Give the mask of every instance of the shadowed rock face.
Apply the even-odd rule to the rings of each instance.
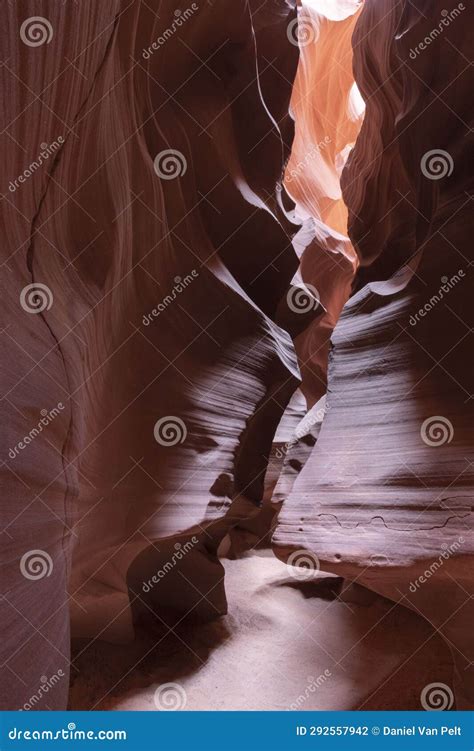
[[[305,549],[318,558],[321,568],[355,580],[423,615],[445,637],[454,655],[457,708],[474,706],[472,674],[473,643],[469,623],[472,619],[472,448],[473,436],[472,245],[469,234],[469,214],[472,210],[472,178],[467,175],[467,164],[472,163],[472,107],[465,93],[472,88],[472,69],[469,65],[466,24],[472,23],[472,7],[448,16],[442,3],[366,2],[353,36],[355,77],[367,105],[363,127],[342,177],[343,194],[349,209],[349,233],[361,263],[355,285],[359,291],[347,302],[333,335],[328,380],[327,410],[317,444],[284,504],[274,538],[276,553],[285,557],[290,549]],[[418,46],[434,27],[441,29],[423,47]]]
[[[290,240],[297,228],[283,207],[279,186],[294,132],[288,108],[299,51],[285,34],[296,13],[290,2],[233,2],[194,4],[179,12],[173,2],[52,4],[45,18],[32,27],[33,3],[9,4],[2,36],[5,129],[1,144],[4,169],[3,232],[3,424],[7,425],[3,469],[6,639],[3,643],[11,688],[3,706],[21,708],[46,678],[61,671],[60,680],[34,705],[53,709],[65,707],[68,686],[69,616],[66,588],[69,581],[73,635],[121,640],[132,636],[132,615],[161,609],[207,617],[226,611],[222,571],[215,552],[222,537],[237,518],[254,514],[261,500],[266,460],[280,416],[299,380],[292,338],[272,320],[299,263]],[[57,411],[17,452],[15,448],[52,408]],[[176,569],[174,587],[159,587],[163,567]],[[38,551],[36,569],[29,571],[32,550]]]

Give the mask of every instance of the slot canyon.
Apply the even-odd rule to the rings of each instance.
[[[2,315],[1,330],[2,498],[2,709],[211,710],[474,709],[473,456],[474,307],[472,301],[473,102],[472,0],[183,0],[4,0],[0,58],[2,82]]]

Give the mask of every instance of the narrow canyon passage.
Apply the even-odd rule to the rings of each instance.
[[[1,416],[5,426],[1,457],[3,671],[1,709],[143,710],[464,709],[474,708],[474,592],[472,584],[473,417],[472,194],[473,132],[472,5],[432,0],[210,0],[180,6],[172,0],[104,0],[87,3],[24,0],[7,5],[1,38],[3,186]]]

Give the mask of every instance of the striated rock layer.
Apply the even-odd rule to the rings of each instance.
[[[450,707],[455,699],[458,708],[474,706],[472,618],[474,611],[472,595],[473,406],[473,368],[472,247],[469,230],[473,183],[467,166],[472,163],[472,78],[466,30],[472,21],[472,8],[465,6],[450,16],[441,2],[367,1],[353,36],[355,78],[367,105],[364,124],[343,174],[343,193],[349,209],[349,232],[362,266],[356,277],[357,293],[347,302],[333,334],[328,381],[327,409],[316,446],[285,501],[273,540],[277,554],[285,558],[290,550],[310,551],[314,565],[354,580],[410,608],[427,619],[449,644],[455,667],[454,683],[445,691]],[[434,27],[442,31],[422,42]]]
[[[295,280],[301,292],[291,301],[299,325],[291,327],[303,379],[302,389],[310,408],[325,394],[329,338],[344,304],[348,298],[357,261],[355,252],[347,235],[347,210],[341,196],[340,174],[360,128],[363,108],[353,77],[351,38],[361,5],[355,0],[345,3],[338,2],[328,3],[319,2],[303,4],[299,12],[297,37],[300,45],[300,59],[290,104],[295,123],[295,137],[285,174],[285,189],[296,203],[295,214],[304,226],[293,242],[301,262]],[[325,309],[315,322],[306,320],[313,298]]]
[[[1,706],[12,710],[24,706],[52,676],[60,676],[34,703],[37,708],[65,708],[68,688],[69,656],[69,587],[73,635],[120,640],[132,637],[132,621],[152,612],[157,618],[209,617],[226,611],[222,566],[215,555],[219,542],[237,518],[255,513],[263,494],[263,477],[274,431],[299,378],[291,336],[272,320],[299,263],[290,241],[295,228],[283,206],[280,182],[294,131],[288,108],[299,49],[287,40],[287,26],[296,16],[290,3],[206,2],[179,12],[173,2],[135,3],[107,0],[98,4],[50,4],[34,28],[37,4],[29,2],[7,6],[2,36],[4,130],[1,145],[4,168],[3,241],[2,421],[9,426],[2,456],[5,639],[2,648],[10,689]],[[160,587],[163,567],[174,572]]]
[[[324,399],[330,336],[343,306],[349,296],[357,261],[356,254],[347,234],[347,209],[342,199],[340,174],[361,125],[363,109],[353,78],[351,37],[361,4],[352,0],[347,3],[310,3],[299,8],[298,19],[288,24],[287,35],[290,42],[299,46],[300,58],[289,107],[295,120],[295,137],[285,171],[283,196],[288,194],[296,204],[291,217],[302,226],[292,242],[300,262],[288,294],[278,304],[277,319],[292,335],[302,376],[301,391],[295,393],[273,439],[273,448],[266,477],[266,491],[262,510],[257,517],[240,524],[233,535],[229,555],[235,556],[246,545],[261,546],[267,543],[277,512],[311,452],[326,408]],[[328,59],[335,61],[330,67],[325,63]],[[331,95],[332,90],[338,92],[337,98]]]

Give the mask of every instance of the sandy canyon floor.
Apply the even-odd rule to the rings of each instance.
[[[420,694],[424,686],[435,681],[452,683],[449,651],[440,638],[423,620],[402,607],[393,604],[356,585],[349,586],[340,579],[322,574],[309,581],[294,580],[287,567],[266,550],[250,553],[238,560],[223,560],[230,613],[219,620],[199,626],[184,626],[169,634],[143,633],[130,645],[113,645],[98,641],[73,645],[76,669],[72,670],[70,708],[78,710],[156,710],[155,692],[162,683],[174,682],[184,689],[187,710],[281,710],[420,709]]]

